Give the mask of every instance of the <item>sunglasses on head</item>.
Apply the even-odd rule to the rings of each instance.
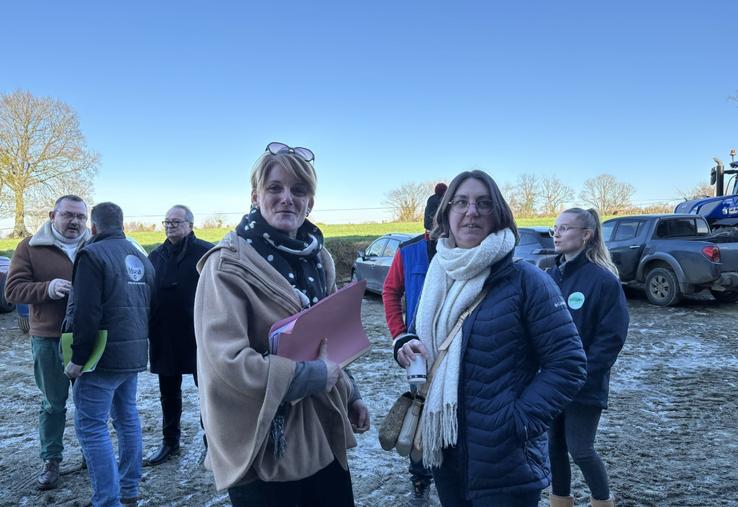
[[[267,145],[266,151],[267,151],[273,155],[277,155],[281,154],[290,153],[294,154],[307,162],[313,162],[315,157],[313,152],[310,149],[302,147],[291,147],[283,143],[277,142],[272,142]]]

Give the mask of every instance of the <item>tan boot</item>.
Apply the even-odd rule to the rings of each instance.
[[[549,496],[550,507],[574,507],[574,500],[572,495],[566,497],[554,495],[553,493],[550,493]]]
[[[611,494],[610,499],[606,500],[597,500],[591,497],[590,498],[592,507],[614,507],[615,503],[614,502],[614,498]]]

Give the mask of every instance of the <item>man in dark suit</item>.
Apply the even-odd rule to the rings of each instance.
[[[149,331],[151,372],[158,374],[163,417],[162,422],[163,440],[161,446],[143,461],[145,465],[159,465],[180,449],[182,398],[181,386],[183,374],[192,374],[197,385],[196,349],[193,320],[193,310],[195,293],[199,276],[196,267],[197,262],[213,245],[197,238],[193,231],[193,214],[187,206],[175,205],[167,213],[163,222],[167,240],[150,253],[149,258],[156,271],[155,292]]]

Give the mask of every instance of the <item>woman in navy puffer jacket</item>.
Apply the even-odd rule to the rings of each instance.
[[[441,346],[461,315],[484,290],[486,295],[453,339],[431,382],[419,428],[424,464],[432,467],[440,500],[445,507],[466,506],[538,506],[541,490],[550,484],[546,431],[553,420],[584,384],[586,362],[580,339],[556,285],[547,275],[530,264],[511,260],[518,235],[511,211],[493,179],[482,171],[461,172],[451,183],[436,214],[437,227],[432,233],[438,240],[437,253],[429,267],[415,319],[416,338],[399,339],[395,344],[396,358],[405,367],[419,354],[423,354],[431,366]]]
[[[614,501],[609,490],[608,477],[603,463],[593,446],[602,410],[607,408],[610,370],[624,344],[629,322],[627,305],[617,272],[602,239],[599,217],[596,211],[573,208],[563,212],[557,219],[552,232],[555,249],[560,255],[550,274],[558,284],[580,334],[587,357],[587,381],[573,401],[553,423],[549,433],[549,446],[553,478],[550,502],[552,507],[573,507],[573,498],[570,494],[571,475],[569,453],[582,472],[590,490],[592,507],[613,507]]]

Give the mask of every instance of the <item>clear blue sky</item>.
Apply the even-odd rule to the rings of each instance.
[[[248,208],[250,167],[270,140],[313,148],[319,180],[315,217],[322,221],[339,222],[384,218],[380,211],[343,212],[326,210],[381,207],[384,194],[403,182],[447,179],[470,167],[484,168],[503,184],[522,173],[555,174],[578,191],[586,178],[607,172],[637,187],[636,203],[670,200],[707,178],[712,155],[728,159],[729,149],[738,146],[738,103],[727,101],[738,89],[738,2],[623,1],[617,2],[445,2],[383,1],[365,2],[5,2],[0,32],[0,93],[23,89],[64,100],[78,112],[89,146],[102,155],[94,199],[119,202],[128,216],[162,215],[173,202],[189,203],[200,218],[216,212],[242,212]]]

